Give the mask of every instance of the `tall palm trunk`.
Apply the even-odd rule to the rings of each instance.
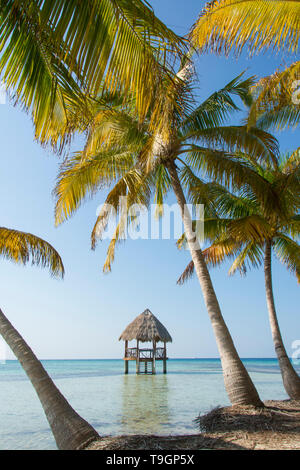
[[[0,333],[7,343],[21,364],[32,384],[40,400],[51,428],[53,434],[59,449],[64,450],[74,450],[83,449],[91,442],[100,438],[100,437],[94,428],[76,413],[55,385],[33,352],[21,336],[8,320],[0,309]]]
[[[276,312],[273,292],[272,279],[271,256],[271,241],[267,241],[265,245],[265,253],[264,266],[265,280],[266,298],[269,315],[269,319],[273,341],[281,372],[283,383],[286,391],[290,398],[297,400],[300,400],[300,378],[293,367],[288,356],[285,348],[283,342],[279,326]]]
[[[230,400],[233,405],[239,404],[259,406],[263,406],[256,389],[247,371],[239,357],[228,329],[222,316],[218,301],[214,290],[208,269],[198,242],[193,232],[191,216],[186,206],[186,201],[177,172],[176,166],[174,162],[168,163],[167,166],[170,175],[172,187],[176,196],[180,208],[186,235],[191,255],[203,294],[205,302],[215,335],[223,370],[225,387]]]

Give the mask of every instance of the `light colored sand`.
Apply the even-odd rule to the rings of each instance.
[[[155,436],[143,435],[108,437],[104,438],[89,445],[86,450],[170,450],[217,449],[246,450],[250,449],[259,450],[300,450],[300,401],[284,400],[286,401],[265,401],[266,408],[258,409],[251,407],[228,407],[215,410],[206,416],[207,425],[215,430],[195,435],[167,436]]]

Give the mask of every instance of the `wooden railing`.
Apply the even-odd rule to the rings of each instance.
[[[139,349],[139,358],[142,359],[152,359],[153,357],[153,349]]]
[[[125,352],[125,357],[128,358],[136,359],[138,356],[138,352],[139,354],[139,358],[142,359],[153,359],[153,355],[154,351],[153,349],[143,349],[131,348],[127,348]],[[155,359],[164,359],[165,357],[165,349],[163,348],[156,348],[155,353]]]
[[[165,357],[165,349],[163,348],[156,348],[156,353],[155,358],[158,359],[164,359]]]
[[[130,358],[136,358],[137,356],[137,348],[127,348],[125,352],[125,357]]]

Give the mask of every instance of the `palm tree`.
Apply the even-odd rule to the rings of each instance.
[[[96,245],[107,225],[113,209],[120,212],[121,216],[109,246],[104,271],[110,271],[117,242],[123,239],[127,223],[135,223],[136,219],[132,213],[130,217],[123,216],[119,204],[119,197],[127,195],[127,209],[134,204],[148,204],[154,191],[154,200],[160,207],[166,193],[172,188],[176,196],[181,212],[185,229],[188,236],[190,252],[195,265],[207,308],[215,334],[222,363],[226,390],[232,403],[262,405],[257,392],[245,368],[240,360],[221,312],[202,252],[191,228],[191,217],[186,208],[186,198],[182,186],[188,181],[193,170],[202,172],[211,177],[241,186],[247,177],[262,196],[268,189],[254,171],[250,173],[245,163],[241,163],[237,153],[241,150],[248,152],[254,159],[276,160],[277,142],[269,133],[253,128],[249,129],[245,126],[223,126],[230,113],[238,109],[232,97],[236,96],[248,103],[249,97],[249,86],[253,83],[253,79],[243,80],[239,76],[198,106],[192,101],[191,88],[192,78],[191,65],[188,60],[177,74],[176,93],[166,86],[160,117],[161,127],[156,132],[145,123],[141,125],[127,106],[125,110],[117,106],[99,109],[89,127],[88,137],[84,150],[69,158],[59,175],[55,193],[57,199],[56,210],[56,224],[61,223],[76,211],[88,194],[93,195],[100,188],[109,187],[110,191],[92,232],[92,248]],[[176,102],[180,102],[181,109],[185,108],[184,113],[177,113]]]
[[[284,50],[289,53],[297,53],[299,45],[300,31],[300,0],[273,1],[263,0],[219,0],[208,3],[200,14],[190,33],[190,38],[195,47],[202,51],[211,51],[219,54],[223,52],[227,55],[232,51],[239,55],[247,45],[250,54],[269,48],[280,50]],[[292,126],[299,123],[300,113],[298,104],[293,102],[292,97],[295,90],[295,82],[299,79],[300,69],[300,62],[296,61],[282,71],[276,71],[271,76],[263,78],[255,87],[256,99],[253,103],[249,117],[251,126],[262,118],[263,122],[266,120],[278,128],[282,128],[288,125]]]
[[[203,252],[207,263],[214,266],[220,264],[227,258],[235,258],[229,271],[230,275],[239,270],[241,274],[245,274],[248,266],[258,267],[264,265],[266,297],[270,324],[273,341],[280,368],[285,389],[290,398],[300,400],[300,378],[292,365],[285,349],[278,321],[275,305],[272,281],[271,259],[273,251],[277,257],[291,272],[295,273],[300,283],[300,247],[295,239],[299,239],[300,229],[300,218],[298,213],[300,204],[300,166],[299,151],[283,159],[277,168],[264,168],[258,164],[251,166],[270,186],[281,210],[266,210],[264,200],[260,198],[250,186],[244,188],[240,194],[233,194],[224,188],[213,183],[204,185],[200,182],[196,183],[192,190],[194,194],[194,203],[203,199],[203,193],[214,202],[218,217],[209,217],[206,223],[206,236],[213,241],[212,245]],[[177,281],[180,285],[193,274],[194,266],[192,261]]]
[[[79,449],[84,447],[94,440],[99,439],[98,433],[82,418],[77,414],[57,388],[40,362],[22,337],[9,321],[0,308],[0,333],[11,349],[21,364],[32,384],[40,400],[59,449]],[[48,243],[35,235],[1,227],[0,232],[0,255],[7,259],[20,264],[26,264],[31,260],[32,264],[50,268],[52,276],[64,276],[64,269],[62,261],[56,250]]]
[[[171,64],[185,46],[185,41],[168,28],[157,18],[148,2],[143,0],[9,0],[0,2],[0,33],[1,37],[0,50],[0,72],[6,86],[11,92],[14,101],[20,102],[24,109],[31,112],[35,128],[36,138],[43,143],[49,142],[54,146],[62,145],[70,139],[74,131],[78,129],[77,110],[85,109],[88,100],[101,99],[102,93],[113,93],[118,91],[128,98],[136,97],[135,108],[142,120],[153,98],[152,87],[153,80],[164,79],[172,83]]]
[[[35,137],[43,144],[49,143],[55,148],[61,151],[70,140],[75,131],[82,131],[81,116],[87,116],[90,107],[103,105],[108,95],[130,99],[141,123],[153,102],[153,81],[158,88],[161,83],[168,83],[171,90],[174,82],[173,63],[185,48],[186,41],[179,37],[159,20],[146,0],[40,0],[9,0],[0,2],[0,71],[2,78],[14,101],[31,113],[35,128]],[[99,436],[93,428],[75,413],[57,389],[30,349],[1,313],[1,331],[26,370],[39,395],[59,448],[80,448]],[[17,262],[25,263],[31,258],[35,264],[48,265],[54,275],[63,269],[49,244],[32,235],[4,229],[1,250],[4,256]],[[152,126],[159,127],[153,114]],[[157,115],[161,103],[157,100]]]

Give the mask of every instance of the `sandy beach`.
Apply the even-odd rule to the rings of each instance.
[[[271,400],[264,402],[266,408],[260,409],[239,406],[220,408],[214,410],[202,418],[202,425],[206,425],[212,431],[194,435],[170,436],[154,436],[144,435],[109,437],[104,438],[97,442],[93,442],[86,450],[144,450],[199,450],[203,449],[226,450],[300,450],[300,402],[291,400],[277,401]]]

